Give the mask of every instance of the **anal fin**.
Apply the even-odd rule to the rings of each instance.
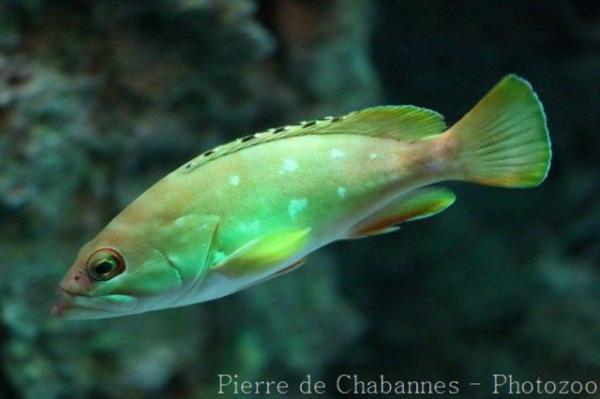
[[[448,189],[442,188],[425,188],[415,190],[402,196],[381,210],[357,224],[349,233],[347,238],[351,239],[389,233],[399,229],[398,224],[432,216],[444,210],[452,204],[455,200],[455,196],[453,192]]]

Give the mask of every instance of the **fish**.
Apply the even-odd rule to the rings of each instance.
[[[238,139],[204,152],[161,179],[131,203],[79,250],[75,260],[59,284],[53,315],[67,319],[88,319],[124,316],[214,300],[299,269],[309,254],[332,242],[395,232],[400,224],[439,214],[455,202],[455,195],[450,189],[431,185],[443,181],[460,181],[510,188],[524,188],[538,186],[547,176],[551,159],[551,145],[543,106],[529,83],[522,78],[511,74],[503,78],[467,113],[448,129],[440,113],[411,105],[377,106],[341,115],[271,129]]]

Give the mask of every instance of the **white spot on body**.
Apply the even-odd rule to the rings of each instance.
[[[340,199],[345,199],[347,191],[347,188],[341,186],[337,188],[337,194]]]
[[[253,234],[257,234],[260,233],[260,220],[258,219],[254,219],[246,223],[240,222],[238,225],[238,229],[243,233]]]
[[[299,165],[297,161],[296,160],[291,158],[288,158],[283,161],[282,169],[278,172],[282,174],[286,172],[293,172],[298,169]]]
[[[305,209],[307,208],[308,204],[308,200],[305,198],[299,198],[297,199],[291,199],[288,206],[288,212],[290,216],[292,219],[296,219],[297,215]]]
[[[344,157],[345,157],[346,154],[341,150],[336,148],[334,148],[330,150],[330,155],[331,159],[340,159]]]
[[[370,152],[372,153],[369,153],[369,159],[374,160],[378,158],[378,154],[374,152]]]
[[[229,178],[229,183],[233,186],[239,186],[240,182],[240,176],[238,175],[231,175]]]

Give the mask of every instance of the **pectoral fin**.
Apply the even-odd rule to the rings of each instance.
[[[444,188],[423,188],[404,195],[397,200],[375,214],[364,220],[355,226],[348,235],[348,238],[360,238],[373,235],[383,234],[395,231],[399,229],[397,225],[404,222],[416,220],[432,216],[444,210],[452,204],[455,200],[455,196],[453,192]]]
[[[310,234],[310,228],[300,229],[280,231],[268,233],[257,238],[244,245],[211,268],[215,271],[224,273],[230,276],[244,276],[257,273],[262,273],[270,268],[282,263],[303,248],[308,241]]]

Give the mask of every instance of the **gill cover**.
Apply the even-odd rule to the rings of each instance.
[[[156,223],[150,231],[146,232],[146,236],[138,238],[148,243],[151,255],[141,263],[139,267],[129,271],[127,278],[123,278],[122,284],[124,289],[133,293],[138,292],[145,295],[157,295],[177,289],[179,291],[170,296],[177,298],[185,295],[186,288],[201,279],[208,266],[208,261],[214,241],[219,219],[215,216],[208,216],[189,213],[165,223]]]

